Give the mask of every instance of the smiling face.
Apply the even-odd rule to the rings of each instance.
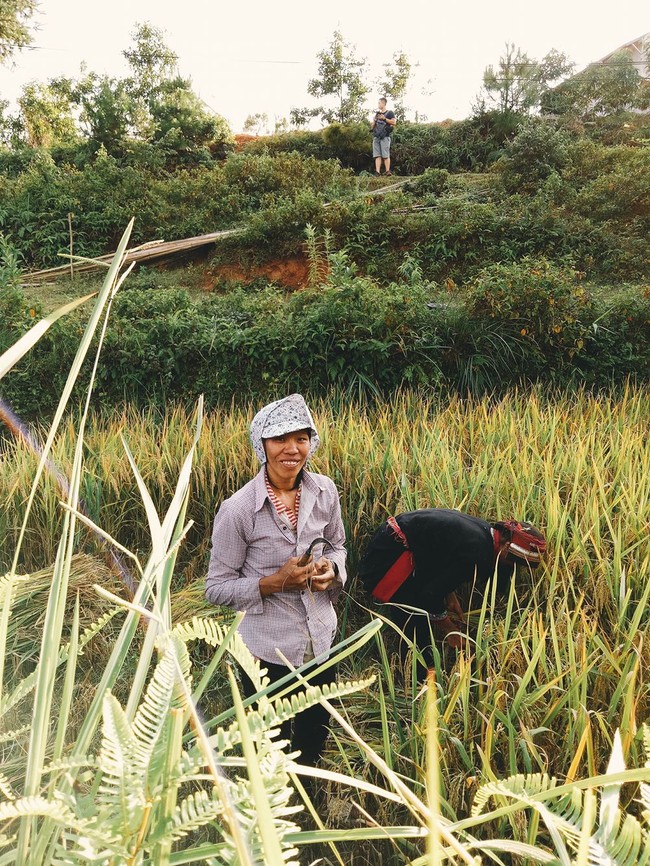
[[[272,485],[281,489],[290,489],[294,486],[298,475],[306,463],[310,450],[310,433],[308,429],[288,433],[278,437],[266,438],[263,441],[266,457],[266,464],[267,474]]]

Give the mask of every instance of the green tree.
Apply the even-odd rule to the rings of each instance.
[[[223,157],[232,146],[233,140],[229,127],[222,117],[206,110],[204,103],[193,91],[189,80],[178,77],[163,81],[152,91],[149,104],[154,131],[151,140],[177,156],[183,161],[187,156]]]
[[[496,69],[491,65],[486,68],[483,77],[483,90],[488,101],[492,102],[503,113],[526,113],[537,107],[551,84],[571,73],[574,65],[565,54],[552,49],[540,62],[532,58],[511,43],[506,43],[505,55],[501,56]]]
[[[22,127],[20,123],[20,119],[8,113],[9,101],[0,99],[0,145],[12,146],[16,140],[20,138],[20,131],[22,131]]]
[[[80,120],[84,133],[94,145],[104,147],[109,154],[121,153],[132,126],[133,100],[127,84],[122,80],[90,72],[73,85],[73,99],[80,109]]]
[[[629,54],[620,52],[602,63],[594,63],[547,94],[543,100],[542,107],[545,112],[586,118],[592,116],[608,116],[618,114],[631,109],[645,107],[646,85]]]
[[[23,48],[30,44],[32,39],[29,23],[37,7],[36,0],[0,0],[0,63],[5,62],[15,51]]]
[[[315,98],[328,100],[328,104],[312,108],[295,109],[291,111],[291,121],[297,125],[305,124],[309,118],[319,116],[326,123],[338,122],[343,124],[365,119],[364,100],[370,89],[364,82],[362,72],[367,60],[356,58],[354,47],[345,41],[340,31],[335,31],[330,45],[318,54],[318,72],[317,77],[309,81],[307,89],[309,94]]]
[[[256,135],[260,135],[268,131],[269,118],[267,113],[258,113],[248,115],[243,125],[243,131],[246,133]]]
[[[72,112],[70,83],[68,79],[53,79],[47,83],[31,83],[25,86],[18,100],[25,140],[28,145],[34,147],[50,147],[55,144],[73,141],[79,137],[75,119]]]
[[[173,78],[178,74],[177,70],[178,56],[165,42],[163,31],[147,22],[137,24],[132,36],[133,46],[121,52],[128,62],[131,72],[130,84],[133,94],[145,99],[149,98],[161,82]]]
[[[384,76],[378,80],[377,87],[380,94],[385,96],[391,100],[396,115],[399,120],[404,120],[409,109],[405,105],[404,101],[412,70],[412,65],[404,51],[400,51],[393,54],[392,63],[384,64]]]
[[[192,88],[191,81],[178,74],[178,55],[166,44],[163,31],[146,22],[137,25],[133,35],[133,46],[122,53],[129,63],[131,74],[123,81],[124,91],[128,99],[128,121],[131,136],[162,146],[170,156],[175,152],[182,162],[188,155],[223,156],[233,141],[230,131],[223,117],[207,110],[205,105]]]

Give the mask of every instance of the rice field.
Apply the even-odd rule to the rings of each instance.
[[[650,686],[650,544],[650,391],[631,387],[611,394],[525,392],[499,399],[441,399],[421,393],[403,392],[386,404],[356,404],[335,393],[313,405],[322,443],[312,468],[333,477],[340,490],[348,538],[351,577],[340,611],[342,638],[377,614],[354,579],[357,560],[372,530],[391,513],[433,506],[456,508],[494,520],[514,516],[544,528],[549,542],[549,559],[534,575],[521,570],[509,598],[469,598],[476,641],[473,654],[458,656],[441,649],[436,671],[442,813],[453,822],[466,818],[479,785],[519,773],[548,773],[566,781],[604,772],[619,727],[624,755],[631,764],[643,762],[639,728],[648,717]],[[166,507],[193,435],[191,419],[179,408],[164,415],[126,410],[90,418],[85,437],[85,472],[79,493],[90,518],[129,550],[147,551],[146,518],[121,438],[125,439],[157,506]],[[426,786],[425,704],[409,665],[401,664],[389,626],[342,665],[351,680],[376,675],[375,685],[346,699],[343,710],[356,731],[385,759],[390,768],[423,792]],[[256,407],[246,405],[207,413],[198,442],[187,515],[193,521],[172,584],[171,610],[175,622],[211,610],[202,598],[211,520],[220,501],[247,481],[257,469],[247,438],[247,426]],[[1,550],[11,552],[37,462],[22,444],[5,440],[0,453]],[[24,544],[21,571],[44,569],[54,561],[62,516],[56,480],[49,474],[39,489]],[[325,766],[347,768],[359,778],[379,784],[377,771],[348,733],[334,726]],[[345,820],[392,825],[402,822],[404,807],[361,792],[358,809]],[[53,448],[53,461],[66,475],[71,470],[78,419],[68,420]],[[533,842],[538,831],[520,816],[500,819],[499,832]],[[77,549],[99,558],[102,548],[88,530],[79,527]],[[333,783],[328,788],[333,803],[341,805]],[[358,850],[349,862],[366,863]]]

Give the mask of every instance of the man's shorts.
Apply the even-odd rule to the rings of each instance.
[[[388,159],[390,155],[391,136],[386,137],[382,139],[373,136],[373,158],[381,157],[385,159]]]

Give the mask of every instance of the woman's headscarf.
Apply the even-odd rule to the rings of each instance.
[[[540,563],[545,554],[547,545],[544,535],[529,523],[510,520],[497,522],[492,524],[494,537],[495,551],[504,561],[515,559],[524,561],[529,565],[535,567]]]
[[[265,406],[256,414],[251,423],[250,434],[251,441],[254,451],[261,463],[266,463],[266,457],[263,444],[263,439],[281,436],[288,433],[306,429],[310,429],[310,446],[309,457],[315,452],[319,445],[320,441],[312,416],[302,395],[298,394],[292,394],[280,400],[275,401]]]

